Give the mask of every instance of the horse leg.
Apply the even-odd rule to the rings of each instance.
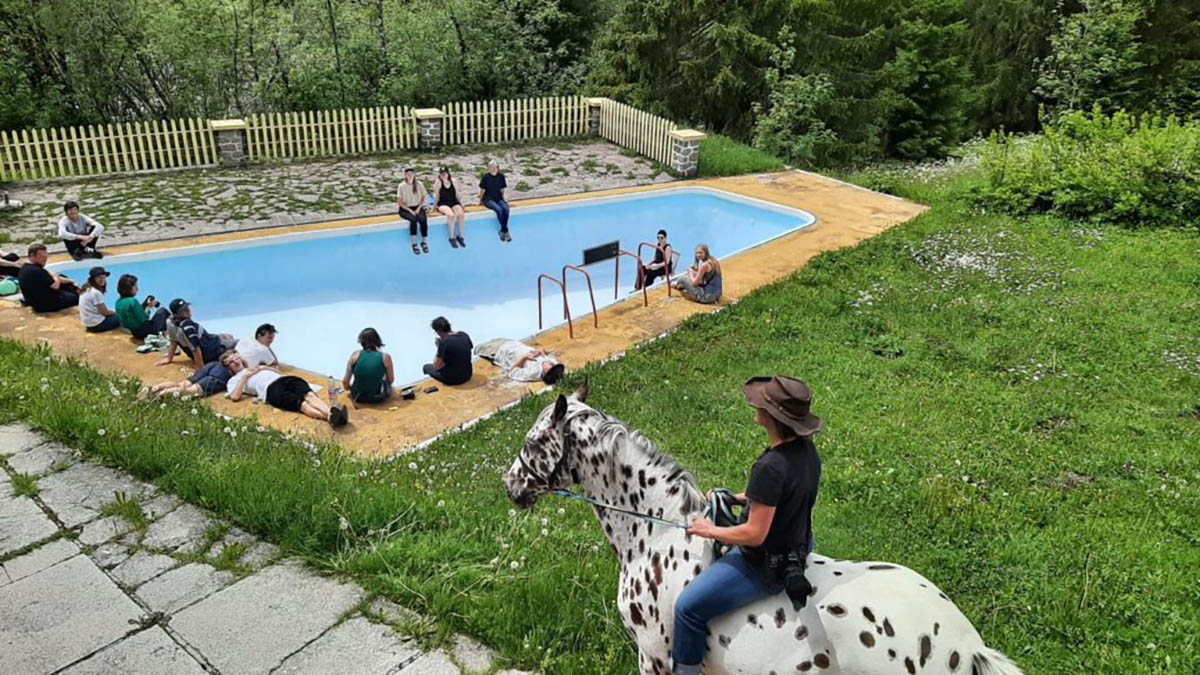
[[[639,648],[639,671],[641,675],[671,675],[670,663],[661,657],[649,654],[643,649]]]

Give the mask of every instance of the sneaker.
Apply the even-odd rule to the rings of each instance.
[[[459,248],[459,244],[455,238],[451,238],[450,237],[449,242],[452,248],[456,249]]]
[[[502,242],[506,241],[506,236],[507,232],[501,231],[498,233],[500,241]]]
[[[78,261],[84,259],[85,253],[81,251],[75,250],[77,251],[71,251],[70,255],[73,260]]]
[[[84,250],[83,257],[99,259],[104,258],[104,254],[92,248],[87,248]]]
[[[512,240],[511,235],[509,231],[505,231],[503,234],[503,241],[507,242],[511,242]]]
[[[460,247],[464,248],[466,247],[466,243],[463,237],[461,235],[456,238],[457,243]]]
[[[345,426],[348,422],[348,411],[345,407],[339,406],[331,407],[330,420],[331,427],[338,428]]]

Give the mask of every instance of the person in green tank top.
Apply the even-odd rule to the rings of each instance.
[[[131,332],[134,338],[141,340],[152,334],[162,333],[165,329],[169,313],[152,295],[140,303],[136,296],[138,291],[137,276],[125,274],[118,279],[117,289],[119,298],[114,309],[121,326]],[[147,315],[147,310],[158,307],[152,317]]]
[[[379,350],[384,344],[375,328],[367,327],[360,332],[358,339],[361,348],[350,355],[342,382],[343,388],[350,391],[352,401],[356,403],[378,403],[386,400],[391,396],[394,379],[394,370],[391,356]]]

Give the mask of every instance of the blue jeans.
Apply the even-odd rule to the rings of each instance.
[[[762,574],[747,564],[739,550],[735,548],[708,567],[686,587],[676,600],[674,612],[674,635],[672,643],[672,656],[675,664],[674,671],[677,675],[699,675],[707,643],[706,629],[709,621],[740,607],[783,591],[782,585],[767,583]]]
[[[120,326],[119,319],[115,314],[107,316],[100,324],[86,328],[86,332],[96,333],[109,331],[119,327]]]
[[[485,207],[495,212],[498,218],[500,225],[500,232],[508,232],[509,207],[505,200],[493,200],[485,199],[482,203]]]

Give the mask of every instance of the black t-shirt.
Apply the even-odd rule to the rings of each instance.
[[[766,538],[760,548],[767,553],[785,553],[797,548],[806,552],[811,532],[811,513],[817,497],[821,468],[820,459],[811,437],[798,439],[766,450],[756,462],[751,472],[746,494],[748,500],[768,506],[774,506],[776,510]]]
[[[46,311],[59,309],[59,291],[50,287],[54,281],[52,276],[43,266],[35,264],[29,264],[22,267],[18,273],[18,281],[21,292],[27,303],[36,311]]]
[[[490,172],[484,174],[481,178],[479,186],[484,192],[483,200],[499,201],[503,199],[503,191],[506,187],[506,180],[504,174],[499,172],[494,176]]]
[[[458,384],[468,381],[472,375],[472,353],[473,345],[468,335],[462,331],[445,336],[438,345],[437,356],[442,360],[443,364],[440,372],[444,381],[449,384]]]

